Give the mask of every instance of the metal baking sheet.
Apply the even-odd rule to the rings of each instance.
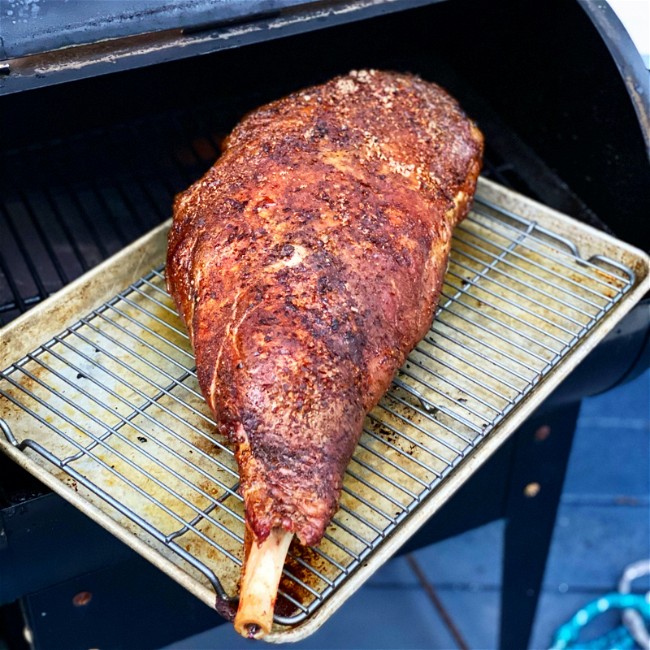
[[[313,632],[446,501],[649,289],[648,257],[640,251],[482,178],[472,214],[456,230],[449,267],[435,323],[395,378],[391,389],[366,420],[365,430],[347,472],[339,510],[317,549],[292,546],[281,584],[281,605],[270,641],[296,641]],[[211,606],[236,598],[242,556],[243,511],[233,453],[214,431],[212,419],[199,392],[189,340],[166,292],[163,271],[168,222],[21,317],[2,332],[0,390],[0,447],[21,465]]]

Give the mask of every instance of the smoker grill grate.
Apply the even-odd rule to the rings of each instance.
[[[436,321],[396,376],[390,391],[367,418],[363,434],[346,474],[340,507],[319,548],[292,546],[281,584],[279,624],[295,625],[314,613],[358,567],[368,560],[403,521],[411,516],[445,479],[634,286],[634,273],[617,262],[600,256],[583,259],[574,243],[479,196],[470,215],[457,229]],[[52,474],[91,501],[101,500],[112,518],[128,531],[138,530],[151,547],[171,550],[174,563],[223,601],[234,598],[241,563],[244,523],[234,458],[226,444],[213,434],[213,422],[198,389],[190,343],[165,288],[163,271],[159,267],[3,371],[0,378],[0,407],[32,416],[23,436],[9,419],[0,422],[9,443],[32,457],[48,460]]]

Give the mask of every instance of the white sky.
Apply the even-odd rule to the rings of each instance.
[[[631,38],[641,55],[647,68],[650,68],[650,0],[608,0],[610,5],[626,28]]]

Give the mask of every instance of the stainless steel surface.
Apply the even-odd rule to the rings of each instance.
[[[272,640],[296,640],[313,631],[474,471],[637,300],[648,286],[648,259],[643,253],[483,180],[473,212],[457,229],[438,314],[431,329],[396,376],[392,388],[368,418],[362,437],[346,475],[340,507],[319,548],[292,547],[281,586],[284,602]],[[8,454],[207,602],[236,597],[243,542],[243,513],[234,458],[226,443],[214,434],[212,420],[199,392],[189,340],[165,291],[163,271],[166,225],[95,272],[7,328],[1,359],[0,410],[6,439],[0,445]]]

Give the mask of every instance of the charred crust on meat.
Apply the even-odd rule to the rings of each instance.
[[[480,167],[483,137],[444,89],[408,74],[361,70],[280,99],[247,115],[226,139],[218,162],[199,180],[176,198],[168,251],[167,284],[189,331],[197,359],[197,378],[221,432],[235,444],[248,523],[259,542],[277,525],[297,534],[303,544],[318,543],[338,502],[343,473],[360,435],[366,413],[379,400],[408,353],[430,326],[446,268],[452,227],[467,214]]]

